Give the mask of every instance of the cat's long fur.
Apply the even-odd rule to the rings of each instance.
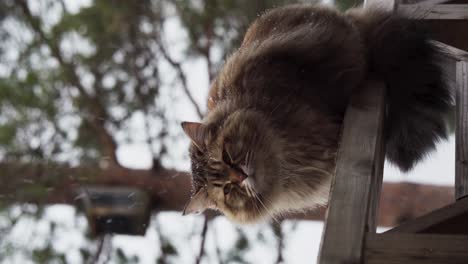
[[[241,222],[249,222],[285,212],[305,209],[326,203],[331,177],[334,171],[343,117],[350,96],[361,88],[367,78],[383,80],[387,84],[388,102],[386,139],[387,158],[404,170],[408,170],[430,150],[438,139],[446,136],[444,117],[449,109],[450,94],[444,83],[441,69],[437,62],[441,54],[413,22],[379,10],[353,9],[343,14],[329,7],[300,4],[273,9],[260,17],[250,26],[240,48],[230,56],[211,87],[208,104],[209,111],[202,124],[183,127],[194,142],[191,147],[194,197],[187,207],[194,211],[215,207],[232,219]],[[234,184],[227,175],[234,171],[240,173],[240,165],[248,177],[244,182]],[[211,182],[223,182],[222,187],[213,186]],[[222,194],[221,187],[229,194]]]

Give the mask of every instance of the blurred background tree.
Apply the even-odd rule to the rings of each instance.
[[[139,187],[150,193],[153,213],[166,210],[180,210],[189,196],[190,183],[187,173],[175,169],[187,169],[185,151],[188,142],[181,134],[179,124],[182,118],[201,119],[205,110],[204,103],[208,85],[227,56],[239,45],[242,36],[250,22],[267,9],[296,1],[278,0],[199,0],[144,0],[136,1],[114,0],[75,1],[69,0],[1,0],[0,5],[0,256],[0,261],[14,262],[18,255],[34,263],[67,263],[71,261],[69,256],[57,249],[57,221],[49,218],[44,206],[57,203],[74,204],[77,199],[75,190],[85,184],[123,185]],[[140,257],[126,254],[120,247],[113,247],[110,237],[103,237],[97,240],[85,235],[86,242],[79,245],[78,263],[110,262],[114,263],[139,263]],[[150,227],[156,229],[160,248],[154,260],[158,263],[179,263],[177,259],[180,250],[163,231],[164,227],[153,215]],[[231,250],[223,252],[216,247],[216,263],[246,263],[244,255],[251,242],[241,229],[237,229],[237,240]],[[21,246],[11,238],[16,226],[24,226],[24,222],[46,225],[48,230],[41,235],[42,241],[36,245]],[[124,147],[132,144],[143,145],[151,164],[137,170],[121,161],[129,155]],[[205,257],[205,241],[210,221],[206,218],[197,228],[196,236],[200,236],[199,247],[193,253],[193,262],[198,263]],[[276,237],[274,258],[278,264],[284,261],[282,255],[284,227],[277,223],[267,228]],[[71,214],[78,221],[70,228],[86,235],[87,228],[78,214]],[[343,10],[360,3],[353,0],[335,2],[338,7]],[[193,69],[193,62],[203,66],[201,73]],[[202,88],[194,76],[205,81]],[[260,231],[255,241],[264,241]]]

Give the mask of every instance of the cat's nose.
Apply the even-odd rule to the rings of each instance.
[[[232,170],[229,171],[229,178],[231,182],[238,184],[242,183],[247,177],[248,176],[243,173],[235,170],[230,169]]]

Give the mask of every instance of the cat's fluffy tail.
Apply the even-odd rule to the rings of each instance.
[[[364,38],[368,52],[368,67],[374,77],[384,80],[386,84],[388,104],[386,126],[386,155],[389,160],[397,165],[404,171],[411,169],[417,161],[421,160],[428,152],[434,148],[437,141],[447,136],[446,121],[452,99],[451,93],[445,80],[440,61],[444,54],[430,41],[426,32],[418,26],[418,21],[401,18],[396,15],[373,9],[356,9],[348,11],[347,15],[353,20]]]

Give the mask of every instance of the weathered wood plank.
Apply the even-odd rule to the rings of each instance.
[[[400,2],[402,3],[400,4],[410,4],[427,5],[432,5],[441,4],[451,1],[449,0],[404,0]]]
[[[377,7],[385,10],[394,11],[396,10],[400,2],[400,0],[364,0],[364,6],[367,7]]]
[[[457,62],[457,71],[456,78],[457,82],[456,97],[456,156],[455,154],[456,164],[455,195],[457,199],[468,196],[468,61]]]
[[[404,15],[412,18],[425,19],[441,19],[445,20],[458,19],[468,19],[468,4],[448,4],[432,5],[410,4],[400,4],[397,11]]]
[[[450,235],[415,234],[368,234],[366,238],[365,263],[368,264],[459,264],[464,264],[468,263],[468,236]]]
[[[382,83],[374,81],[368,81],[363,88],[362,92],[353,96],[347,110],[345,118],[342,139],[337,162],[336,174],[333,181],[327,217],[322,238],[321,249],[319,256],[319,263],[323,264],[340,263],[361,263],[362,259],[364,238],[367,232],[375,232],[375,222],[376,202],[379,196],[380,186],[381,179],[376,178],[382,176],[383,151],[382,142],[383,124],[385,109],[385,88]]]
[[[377,132],[377,146],[376,152],[374,158],[374,164],[372,173],[370,195],[369,197],[370,201],[368,217],[367,222],[368,227],[367,232],[376,232],[378,221],[378,217],[382,186],[385,157],[385,145],[383,141],[383,137],[385,125],[383,121],[384,117],[381,117],[379,128]],[[385,112],[385,102],[382,102],[383,107]]]
[[[432,43],[433,43],[444,52],[447,54],[447,59],[448,59],[454,62],[461,61],[468,61],[468,52],[464,50],[460,49],[439,41],[432,41]],[[454,73],[454,77],[450,76],[451,78],[455,78],[455,71],[453,71]]]
[[[468,235],[468,197],[460,200],[455,203],[434,211],[421,217],[411,220],[385,232],[384,234],[397,233],[420,233],[443,234],[463,234]]]

